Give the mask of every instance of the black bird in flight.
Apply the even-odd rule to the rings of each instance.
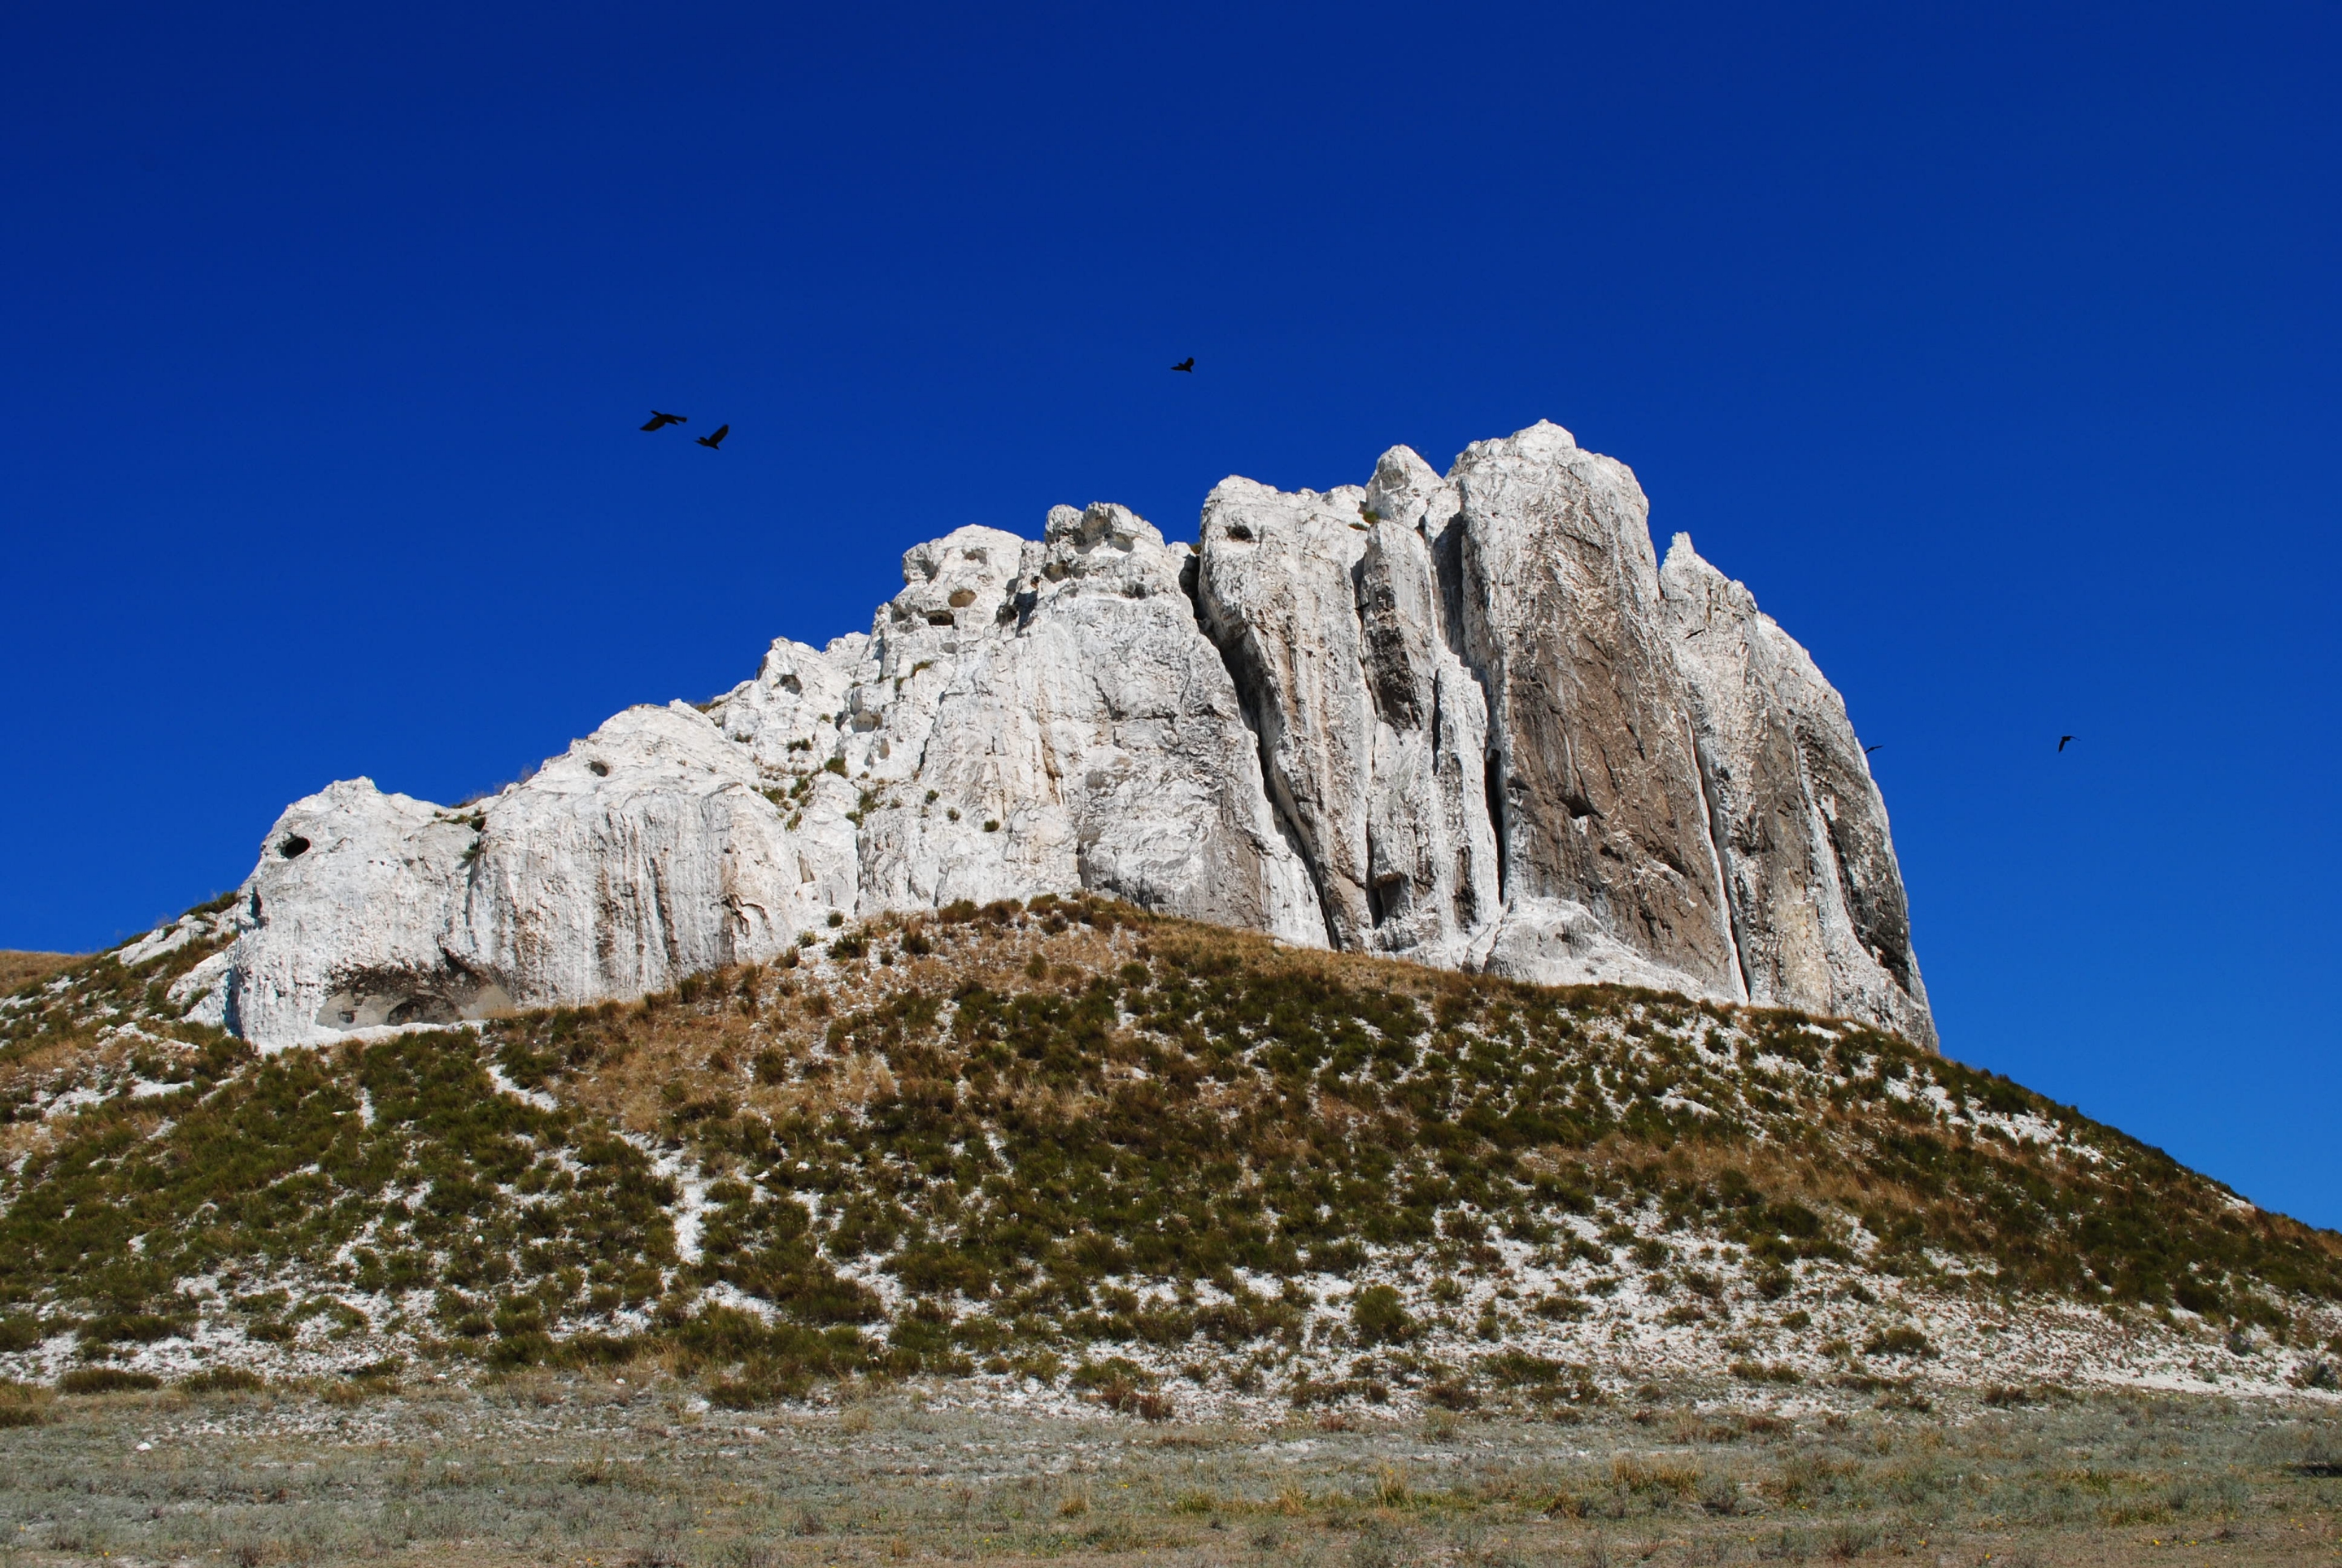
[[[687,422],[687,417],[654,410],[652,418],[639,428],[645,431],[656,431],[668,425]]]
[[[2057,749],[2061,754],[2068,743],[2077,738],[2072,735],[2062,735],[2059,740]]]
[[[1878,749],[1883,743],[1863,747],[1866,756]]]
[[[1195,357],[1191,356],[1180,362],[1170,367],[1175,371],[1181,372],[1193,373],[1196,363]]]
[[[719,426],[708,435],[696,438],[696,444],[714,449],[718,449],[722,442],[728,434],[728,423]]]

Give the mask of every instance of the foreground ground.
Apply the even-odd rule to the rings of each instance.
[[[597,1375],[527,1372],[480,1390],[429,1382],[76,1397],[14,1390],[0,1434],[0,1558],[13,1568],[66,1563],[335,1563],[371,1561],[693,1568],[929,1560],[1328,1564],[1328,1568],[1902,1560],[1940,1564],[2294,1563],[2342,1561],[2342,1414],[2327,1402],[2108,1392],[1899,1391],[1882,1401],[1834,1390],[1759,1401],[1718,1386],[1648,1387],[1555,1422],[1443,1412],[1394,1419],[1326,1413],[1269,1424],[1153,1422],[1093,1407],[1053,1413],[953,1404],[954,1384],[829,1387],[803,1401],[741,1412],[710,1407],[696,1388],[642,1363]]]

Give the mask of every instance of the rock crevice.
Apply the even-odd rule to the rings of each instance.
[[[906,552],[903,588],[860,632],[820,647],[777,639],[754,677],[706,707],[632,708],[493,799],[446,809],[349,779],[293,804],[272,828],[241,906],[249,912],[201,1012],[269,1047],[321,1041],[353,1029],[643,994],[699,970],[769,958],[843,917],[1082,889],[1283,938],[1553,983],[1610,981],[1854,1016],[1934,1043],[1885,811],[1839,699],[1799,647],[1679,536],[1662,567],[1632,471],[1546,424],[1469,447],[1444,477],[1405,447],[1385,454],[1366,485],[1295,494],[1230,477],[1208,496],[1193,550],[1119,506],[1054,508],[1039,539],[965,527]]]

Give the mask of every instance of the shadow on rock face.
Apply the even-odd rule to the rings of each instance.
[[[425,973],[377,972],[351,977],[327,996],[314,1020],[321,1027],[340,1030],[388,1026],[442,1024],[501,1016],[515,1010],[511,998],[500,985],[460,970],[450,970]]]

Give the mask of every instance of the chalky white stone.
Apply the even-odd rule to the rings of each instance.
[[[1546,423],[1468,449],[1444,477],[1405,447],[1386,453],[1367,485],[1291,495],[1236,477],[1213,489],[1193,551],[1119,506],[1054,508],[1040,540],[967,527],[906,552],[903,589],[858,633],[819,648],[777,639],[756,676],[706,707],[632,708],[491,799],[446,809],[346,779],[285,809],[231,913],[235,943],[179,982],[180,999],[265,1048],[319,1043],[355,1030],[640,995],[725,963],[767,960],[829,920],[1081,889],[1286,939],[1555,983],[1610,981],[1853,1017],[1935,1043],[1884,809],[1838,696],[1797,644],[1679,538],[1661,568],[1633,473]]]

